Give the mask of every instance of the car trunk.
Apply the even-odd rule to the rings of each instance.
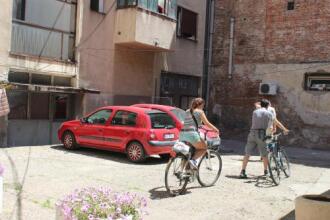
[[[151,127],[151,131],[152,129],[151,135],[152,139],[162,141],[170,141],[178,139],[178,131],[176,128],[175,123],[173,120],[167,113],[158,111],[152,111],[148,113],[150,119]]]

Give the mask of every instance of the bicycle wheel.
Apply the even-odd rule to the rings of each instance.
[[[165,173],[165,184],[167,191],[170,195],[175,196],[183,193],[188,183],[189,177],[187,177],[186,166],[187,168],[187,162],[186,158],[179,156],[170,159],[167,165]]]
[[[273,153],[269,153],[268,157],[269,163],[268,167],[269,169],[270,176],[273,181],[275,185],[279,185],[280,183],[280,168],[276,160],[276,158]]]
[[[219,153],[212,150],[211,151],[210,151],[203,156],[198,166],[198,172],[197,179],[201,186],[208,187],[214,185],[220,176],[222,168],[222,161],[221,157]]]
[[[284,173],[286,177],[290,177],[291,173],[289,160],[287,155],[285,151],[282,148],[279,153],[281,165],[282,166],[282,170]]]

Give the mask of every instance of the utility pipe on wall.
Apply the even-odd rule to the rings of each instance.
[[[235,18],[231,17],[230,20],[230,36],[229,40],[230,40],[229,50],[229,54],[228,71],[228,78],[230,79],[232,78],[233,66],[233,51],[234,35],[234,30],[235,22]]]
[[[206,17],[205,29],[204,56],[204,62],[202,86],[202,95],[206,102],[206,113],[208,113],[209,98],[210,84],[211,71],[212,61],[212,41],[214,30],[214,14],[215,0],[207,0]]]

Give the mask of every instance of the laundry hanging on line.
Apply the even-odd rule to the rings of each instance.
[[[4,116],[8,114],[9,114],[10,110],[8,100],[6,93],[6,91],[3,87],[3,89],[0,89],[0,117]]]

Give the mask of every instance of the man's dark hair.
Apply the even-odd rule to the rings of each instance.
[[[271,104],[269,103],[271,102],[266,99],[262,99],[260,102],[261,107],[266,108],[268,108],[269,104]]]

